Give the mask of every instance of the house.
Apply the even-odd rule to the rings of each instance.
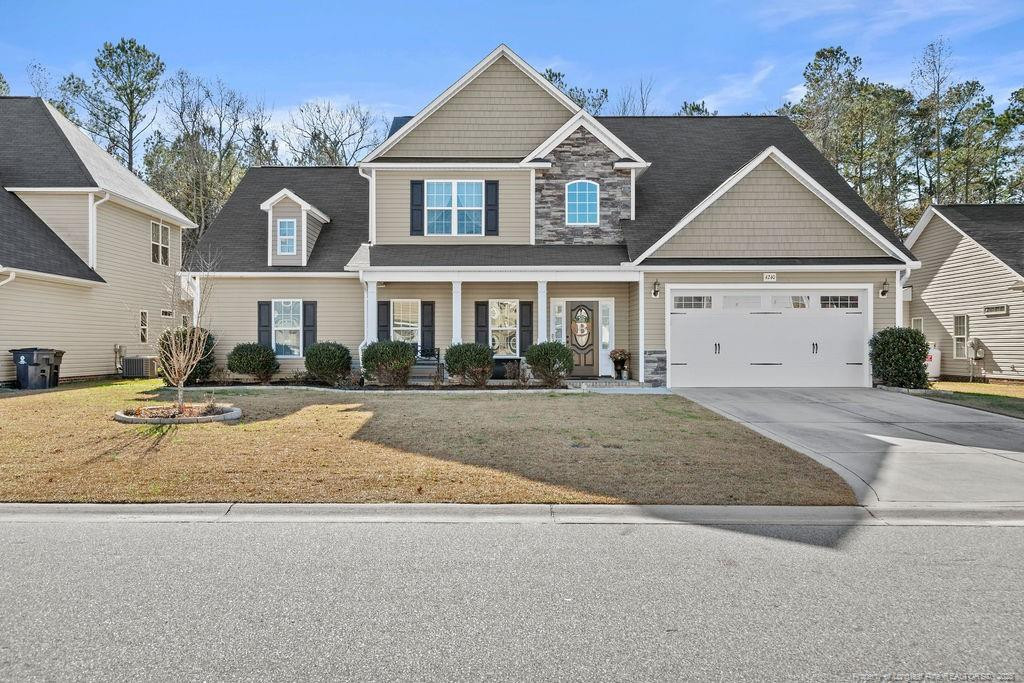
[[[0,346],[0,383],[13,383],[16,374],[9,349],[32,346],[57,348],[66,351],[61,368],[61,379],[109,375],[116,373],[115,345],[122,345],[126,354],[154,354],[154,341],[166,327],[183,323],[167,291],[180,266],[182,230],[196,226],[46,102],[36,97],[0,97]]]
[[[353,168],[251,168],[199,245],[220,264],[214,272],[191,272],[200,287],[213,287],[206,323],[218,338],[218,364],[236,343],[258,341],[276,348],[284,375],[303,369],[303,350],[314,340],[340,341],[355,351],[380,338],[410,341],[426,356],[457,342],[490,344],[498,360],[521,358],[529,345],[548,340],[566,341],[574,353],[576,377],[611,375],[610,350],[621,347],[631,352],[630,376],[650,384],[678,386],[869,386],[867,340],[875,330],[896,324],[903,317],[899,283],[920,264],[788,119],[771,116],[715,117],[594,117],[585,111],[502,44],[414,116],[395,118],[388,138]]]
[[[953,204],[929,206],[906,241],[920,258],[922,266],[909,277],[905,298],[909,298],[909,305],[905,307],[908,325],[920,330],[940,351],[940,371],[943,376],[1024,379],[1024,205],[972,205]]]

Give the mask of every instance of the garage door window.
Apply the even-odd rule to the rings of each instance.
[[[826,295],[820,297],[820,305],[822,309],[855,309],[859,307],[859,296],[855,295]]]
[[[809,308],[810,296],[795,295],[793,296],[771,296],[771,304],[773,309],[805,309]]]
[[[723,298],[723,309],[757,309],[761,308],[761,297],[758,295],[725,295]]]
[[[675,296],[673,300],[673,306],[677,309],[710,309],[712,306],[712,296],[697,296],[685,295],[683,296]]]

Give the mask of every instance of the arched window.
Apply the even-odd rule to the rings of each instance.
[[[599,225],[599,183],[587,180],[576,180],[566,184],[566,224],[571,225]]]

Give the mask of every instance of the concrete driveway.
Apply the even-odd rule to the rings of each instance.
[[[833,468],[847,480],[863,504],[925,503],[988,504],[1024,502],[1024,421],[919,397],[865,388],[749,389],[740,388],[710,389],[679,389],[675,392],[804,453]]]

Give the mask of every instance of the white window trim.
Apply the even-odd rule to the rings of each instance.
[[[474,238],[486,236],[486,181],[478,179],[425,179],[423,190],[424,208],[423,221],[423,236],[427,237],[450,238],[458,238],[465,237]],[[481,205],[480,209],[463,207],[462,210],[480,211],[480,223],[481,229],[479,233],[458,234],[457,211],[461,209],[457,205],[457,184],[461,183],[478,183],[481,187]],[[452,207],[430,207],[428,201],[429,194],[427,190],[428,183],[446,183],[451,185],[451,191]],[[429,233],[429,214],[430,210],[437,210],[449,211],[451,215],[451,233]]]
[[[276,252],[277,256],[293,256],[297,254],[298,230],[298,221],[294,218],[279,218],[276,222],[276,241],[277,245]],[[284,251],[282,248],[282,237],[281,232],[282,224],[291,222],[294,233],[292,237],[292,251]]]
[[[139,335],[140,343],[148,343],[149,319],[148,314],[148,310],[139,310]],[[141,338],[145,335],[145,339]]]
[[[518,353],[515,355],[500,354],[495,354],[493,358],[508,359],[523,358],[521,343],[520,306],[521,300],[517,299],[511,299],[501,298],[499,299],[488,299],[488,346],[490,346],[491,339],[494,329],[492,325],[491,312],[491,305],[497,303],[503,303],[515,302],[516,306],[515,328],[516,336],[516,348]],[[501,330],[511,329],[502,327]]]
[[[304,326],[303,313],[303,300],[299,299],[273,299],[271,302],[271,345],[275,350],[275,358],[300,359],[304,358],[303,347]],[[276,349],[276,336],[275,311],[276,303],[291,303],[294,302],[299,302],[299,324],[298,329],[299,333],[298,354],[294,355],[287,355],[277,354]],[[284,329],[293,329],[291,328],[281,328]]]
[[[566,182],[563,189],[564,197],[565,223],[572,226],[596,226],[600,225],[600,183],[587,179],[580,178],[572,180]],[[597,210],[595,222],[570,222],[569,217],[569,201],[568,190],[569,186],[576,183],[583,183],[595,186],[596,190]]]
[[[969,315],[964,313],[953,313],[952,337],[953,341],[953,358],[956,360],[969,360],[968,347],[968,343],[970,327]],[[956,335],[956,320],[959,316],[964,318],[964,335]],[[957,339],[963,339],[963,355],[957,355]]]
[[[922,333],[924,332],[923,317],[912,317],[910,323],[911,329],[919,329]],[[915,321],[920,321],[920,328],[915,328]]]
[[[601,306],[607,303],[610,307],[610,314],[608,322],[612,350],[616,348],[615,309],[615,297],[607,297],[577,296],[579,297],[562,297],[550,299],[550,307],[549,319],[550,323],[549,340],[567,344],[568,326],[566,322],[568,301],[593,301],[598,303],[597,311],[598,323],[596,343],[596,350],[599,356],[599,376],[612,376],[615,371],[610,357],[600,351],[600,330],[602,321],[601,312]],[[555,321],[555,309],[558,304],[562,305],[563,310],[562,321],[562,333],[561,338],[554,337]]]
[[[170,226],[158,221],[151,221],[151,264],[163,266],[170,266],[171,261],[170,256]],[[158,246],[158,261],[152,261],[152,245]],[[159,241],[154,242],[152,239],[152,228],[157,226]],[[163,248],[167,248],[168,260],[166,264],[162,263]],[[167,230],[167,244],[163,244],[163,235],[165,227]]]
[[[418,354],[422,345],[422,308],[420,299],[400,298],[402,299],[393,299],[389,300],[389,332],[391,341],[397,341],[395,334],[394,318],[395,312],[395,303],[414,303],[417,316],[417,333],[416,337],[417,353]]]

